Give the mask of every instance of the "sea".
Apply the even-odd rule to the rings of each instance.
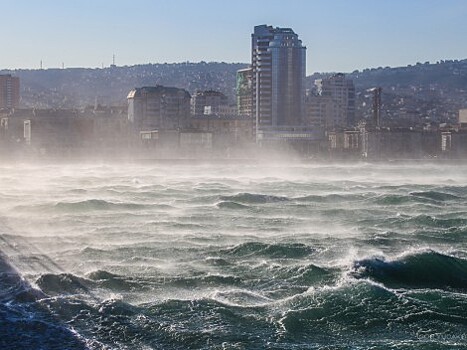
[[[163,161],[63,164],[0,164],[0,349],[425,349],[467,349],[467,164],[453,162],[323,163],[285,161],[254,162],[229,161],[215,162]]]

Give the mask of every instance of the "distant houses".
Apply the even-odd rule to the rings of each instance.
[[[444,83],[410,84],[405,81],[415,72],[420,81],[429,81],[434,76],[455,74],[455,86],[461,86],[467,61],[440,62],[434,65],[428,63],[397,69],[381,68],[348,74],[339,73],[318,75],[312,82],[306,76],[306,47],[292,29],[261,25],[255,26],[251,37],[251,65],[216,63],[193,63],[146,65],[119,67],[94,71],[86,69],[20,72],[16,74],[32,74],[36,80],[45,75],[50,78],[42,91],[36,92],[37,86],[20,89],[20,77],[10,73],[0,75],[0,158],[22,156],[33,158],[47,157],[154,158],[180,157],[199,158],[258,158],[279,151],[290,151],[304,158],[335,159],[406,159],[467,158],[467,109],[460,109],[457,117],[458,106],[467,106],[463,88],[452,89]],[[76,79],[68,79],[65,87],[62,82],[65,73],[70,73]],[[376,75],[386,77],[386,85],[380,86]],[[90,86],[89,91],[83,92],[83,85]],[[121,88],[133,83],[136,88]],[[126,104],[120,97],[126,95]],[[362,77],[368,80],[362,85]],[[126,84],[117,84],[115,79]]]

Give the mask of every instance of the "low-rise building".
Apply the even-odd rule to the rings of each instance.
[[[92,138],[93,134],[93,120],[84,116],[77,110],[34,110],[32,118],[23,121],[24,139],[25,143],[34,151],[44,155],[58,156],[63,157],[80,154],[86,154],[86,150],[90,148],[89,142]]]
[[[0,138],[5,150],[10,153],[17,153],[38,154],[54,156],[101,156],[120,156],[131,148],[133,143],[132,138],[133,134],[130,129],[125,108],[112,107],[106,108],[78,110],[72,109],[16,109],[0,117]]]
[[[211,90],[205,91],[199,91],[195,92],[191,98],[191,115],[214,114],[219,114],[222,107],[228,107],[228,100],[227,96],[220,92]]]
[[[201,158],[210,157],[213,147],[213,132],[191,131],[184,131],[180,133],[180,151],[182,155],[191,157],[194,156]]]
[[[256,138],[258,145],[263,148],[276,149],[290,149],[295,151],[302,156],[312,156],[320,153],[325,136],[323,129],[316,128],[312,129],[305,127],[284,127],[278,128],[262,129],[257,133]]]
[[[335,158],[364,158],[376,160],[427,159],[438,157],[441,153],[441,143],[442,137],[440,132],[405,129],[373,129],[368,131],[364,127],[357,130],[350,130],[335,132],[328,132],[328,148],[330,157]]]
[[[239,148],[243,146],[254,142],[254,121],[249,117],[233,115],[198,115],[192,117],[190,120],[190,129],[206,133],[212,133],[212,147],[217,151],[221,152],[228,149]]]
[[[153,87],[147,87],[137,88],[131,91],[127,96],[128,102],[128,119],[133,126],[137,131],[150,130],[178,130],[184,127],[190,115],[190,104],[191,96],[186,90],[173,87],[166,87],[158,85]]]
[[[442,156],[446,158],[461,159],[467,159],[467,130],[452,130],[450,131],[445,131],[441,132],[441,145]]]

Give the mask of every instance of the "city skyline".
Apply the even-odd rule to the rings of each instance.
[[[359,69],[383,66],[403,66],[419,62],[467,58],[467,48],[459,44],[467,30],[467,23],[463,20],[467,14],[467,3],[460,0],[450,0],[442,2],[415,0],[405,4],[401,0],[380,2],[361,0],[351,2],[340,0],[331,2],[298,0],[286,6],[280,1],[258,1],[250,3],[243,1],[217,3],[210,0],[161,2],[141,1],[136,4],[119,1],[87,1],[64,3],[52,0],[38,2],[20,1],[1,4],[6,15],[0,26],[3,32],[15,34],[5,41],[0,60],[0,69],[39,69],[42,62],[44,68],[109,66],[115,53],[118,66],[150,63],[215,61],[250,63],[250,34],[253,26],[263,24],[293,28],[308,48],[307,61],[307,75],[317,72],[336,71],[348,72]]]

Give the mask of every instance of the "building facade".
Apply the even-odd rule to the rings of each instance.
[[[239,70],[238,69],[236,76],[236,83],[237,105],[237,110],[239,115],[243,116],[252,117],[253,115],[253,102],[252,79],[252,71],[251,67]]]
[[[304,123],[308,126],[314,128],[319,128],[326,129],[327,123],[327,116],[331,115],[332,101],[330,97],[317,95],[318,94],[308,94],[306,100],[306,114]]]
[[[184,127],[190,115],[190,104],[191,96],[186,90],[173,87],[166,87],[158,85],[159,86],[137,88],[131,91],[127,96],[128,102],[128,119],[135,129],[139,131],[146,130],[176,130]]]
[[[291,28],[276,28],[265,25],[255,26],[252,36],[252,101],[253,113],[256,119],[257,135],[262,131],[301,126],[304,113],[305,99],[306,53],[306,48]]]
[[[205,132],[210,132],[232,143],[240,143],[251,142],[253,139],[253,123],[252,119],[247,117],[234,115],[228,116],[204,115],[194,116],[191,120],[191,125],[194,130]]]
[[[5,75],[0,75],[0,109],[10,109],[19,108],[20,96],[20,81],[18,77],[15,77],[9,74]]]
[[[219,114],[222,109],[228,105],[228,99],[226,95],[220,92],[211,90],[205,91],[199,91],[195,92],[191,99],[191,115],[215,114]]]
[[[317,95],[309,97],[307,101],[308,113],[307,119],[316,124],[329,130],[355,125],[355,87],[352,80],[346,78],[344,74],[339,73],[327,78],[314,81],[317,88]]]

